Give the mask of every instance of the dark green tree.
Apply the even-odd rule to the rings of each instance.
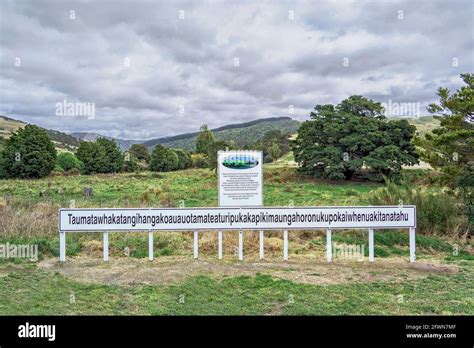
[[[122,170],[124,163],[124,157],[114,140],[103,138],[99,138],[94,142],[89,142],[81,141],[76,153],[76,157],[85,165],[83,171],[85,174],[102,173],[114,173],[119,172]]]
[[[214,134],[209,130],[207,125],[203,125],[200,129],[200,132],[197,137],[196,142],[196,153],[208,154],[209,152],[210,147],[212,147],[215,140]]]
[[[310,114],[311,120],[303,123],[300,127],[297,138],[293,143],[293,149],[295,160],[300,164],[300,171],[310,175],[334,180],[351,179],[355,172],[364,168],[371,174],[372,178],[381,179],[383,175],[390,177],[399,173],[402,165],[412,165],[419,162],[412,140],[416,129],[405,120],[388,121],[384,116],[381,104],[360,96],[352,96],[335,106],[330,104],[322,105],[316,105],[315,111]]]
[[[147,148],[144,144],[133,144],[128,151],[132,155],[138,160],[143,160],[147,162],[147,164],[150,160],[150,155]]]
[[[191,155],[190,153],[184,150],[180,149],[176,149],[173,151],[177,154],[178,158],[178,169],[186,169],[191,167],[192,166],[192,162]]]
[[[165,172],[172,171],[178,169],[179,163],[179,159],[177,154],[172,150],[163,146],[164,145],[157,144],[154,148],[151,155],[150,166],[150,170],[160,172]]]
[[[129,152],[126,152],[124,158],[123,172],[135,172],[139,170],[138,160],[135,155]]]
[[[474,111],[474,73],[460,74],[465,85],[452,94],[447,88],[439,88],[437,94],[439,98],[439,103],[430,104],[427,110],[440,120],[440,127],[436,128],[431,132],[426,134],[424,138],[417,138],[417,144],[422,148],[421,157],[435,168],[440,170],[442,174],[441,179],[444,183],[459,190],[464,204],[464,208],[470,223],[470,227],[474,229]]]
[[[431,132],[427,133],[424,138],[417,138],[417,145],[422,147],[421,157],[433,167],[442,171],[444,181],[453,187],[460,177],[468,174],[472,175],[474,167],[474,75],[470,73],[460,75],[466,85],[461,87],[459,90],[451,94],[447,88],[439,88],[437,94],[440,98],[439,103],[429,104],[428,111],[433,114],[436,119],[440,120],[440,127],[436,128]]]
[[[49,175],[55,166],[56,156],[56,150],[54,145],[45,131],[39,127],[32,125],[27,125],[13,134],[5,141],[3,150],[1,153],[0,165],[3,167],[0,171],[4,177],[13,178],[41,178]]]
[[[207,167],[211,169],[216,169],[217,167],[217,156],[219,151],[229,150],[233,150],[229,143],[225,142],[226,141],[216,140],[218,141],[214,141],[208,148],[208,151],[206,155]]]
[[[110,139],[102,138],[98,138],[96,141],[99,147],[103,148],[104,157],[102,170],[101,173],[114,173],[119,172],[122,170],[124,163],[124,156],[122,152],[114,140]]]
[[[81,141],[77,150],[75,154],[78,159],[84,164],[83,173],[86,174],[102,173],[103,172],[105,157],[105,152],[103,148],[99,146],[98,142],[93,142]]]

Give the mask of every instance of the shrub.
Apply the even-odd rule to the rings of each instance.
[[[159,144],[155,146],[155,147],[152,153],[150,163],[150,170],[160,172],[165,172],[174,170],[178,169],[179,161],[178,155],[174,151]]]
[[[412,188],[406,185],[398,185],[392,182],[387,182],[385,187],[380,188],[373,192],[369,198],[369,202],[374,205],[415,205],[417,208],[417,230],[421,233],[425,234],[444,235],[455,237],[468,232],[467,219],[460,207],[462,205],[451,191],[439,189],[432,191],[423,187],[416,187]]]
[[[58,167],[63,169],[65,171],[69,171],[73,169],[79,169],[83,168],[84,164],[73,154],[68,152],[62,152],[58,154],[56,161],[56,168]]]
[[[193,154],[192,156],[191,154],[192,166],[192,167],[197,168],[206,168],[207,166],[207,158],[205,155],[201,154]]]
[[[173,151],[177,154],[178,158],[178,169],[186,169],[191,167],[192,163],[191,157],[190,153],[184,150],[180,149],[177,149]]]

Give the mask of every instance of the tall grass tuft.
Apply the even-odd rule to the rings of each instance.
[[[446,189],[440,188],[428,189],[424,187],[411,187],[405,184],[396,184],[393,182],[387,181],[385,186],[373,191],[369,199],[370,204],[377,205],[415,205],[417,208],[417,230],[423,234],[432,235],[442,235],[454,238],[466,237],[469,231],[467,216],[464,215],[461,202],[457,198],[453,192]]]

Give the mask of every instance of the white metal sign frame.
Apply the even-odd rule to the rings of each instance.
[[[60,209],[58,221],[60,240],[60,261],[66,261],[66,233],[83,232],[103,232],[104,261],[108,261],[108,237],[110,231],[124,232],[139,231],[148,231],[149,259],[153,261],[153,231],[194,231],[194,258],[198,259],[198,239],[199,230],[219,230],[218,239],[219,244],[217,257],[222,258],[222,230],[239,230],[239,260],[243,260],[243,229],[250,230],[259,230],[260,248],[260,258],[264,259],[263,230],[283,230],[284,247],[283,254],[284,261],[288,260],[288,233],[289,229],[298,230],[326,230],[326,255],[328,263],[332,261],[332,230],[341,229],[369,229],[369,261],[374,262],[374,228],[381,229],[392,229],[409,228],[410,262],[415,262],[415,257],[416,206],[354,206],[352,207],[280,207],[208,208],[144,208],[140,209],[130,208],[106,208]],[[123,212],[145,212],[149,213],[178,212],[184,213],[197,212],[219,213],[231,211],[240,213],[252,211],[255,213],[284,211],[289,215],[304,211],[332,211],[332,215],[341,210],[354,212],[363,209],[394,211],[404,211],[410,214],[409,220],[396,224],[378,225],[373,223],[362,225],[351,224],[347,225],[315,224],[300,226],[285,225],[279,222],[276,226],[255,226],[251,222],[234,226],[188,226],[179,228],[167,226],[149,226],[145,228],[137,227],[131,227],[118,228],[113,225],[106,225],[101,227],[73,228],[69,226],[73,220],[73,212],[78,213],[79,217],[89,213],[100,212],[104,213]],[[64,223],[64,216],[69,217],[69,225]],[[78,220],[87,221],[87,217]]]

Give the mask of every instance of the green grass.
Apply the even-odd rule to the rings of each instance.
[[[217,177],[214,171],[206,169],[192,169],[188,170],[165,173],[159,173],[146,172],[138,174],[125,174],[65,176],[49,177],[39,180],[0,180],[0,196],[10,196],[29,203],[36,203],[40,202],[55,203],[65,207],[69,206],[71,200],[75,201],[76,207],[84,207],[131,206],[156,206],[171,203],[176,206],[182,203],[189,207],[200,206],[217,206]],[[305,179],[297,175],[294,169],[288,168],[284,169],[271,166],[264,166],[265,177],[264,193],[265,205],[269,206],[288,205],[293,201],[295,205],[328,205],[353,203],[358,204],[367,204],[366,194],[381,185],[370,183],[331,183]],[[93,187],[94,195],[90,200],[85,198],[83,192],[85,187]],[[41,198],[39,192],[44,192]]]
[[[463,268],[457,274],[429,276],[423,279],[400,282],[358,282],[350,284],[321,286],[298,284],[285,280],[278,280],[265,275],[231,277],[220,280],[204,276],[189,277],[182,283],[171,285],[152,285],[114,286],[81,284],[57,274],[46,273],[31,265],[0,278],[0,315],[54,315],[89,314],[120,315],[133,314],[156,315],[258,315],[267,314],[300,315],[327,315],[412,314],[421,315],[442,314],[446,315],[455,314],[474,315],[474,291],[472,287],[472,273]]]

